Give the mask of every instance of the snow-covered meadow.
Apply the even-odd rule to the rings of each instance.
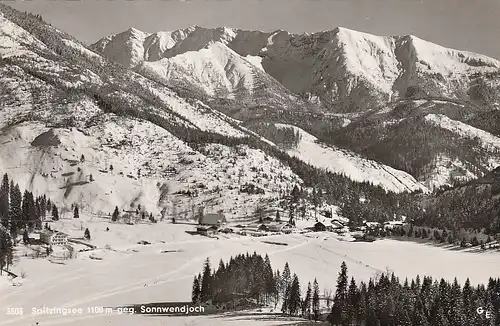
[[[349,275],[359,280],[366,280],[388,270],[393,271],[401,278],[427,275],[452,280],[456,276],[461,283],[469,276],[472,283],[484,283],[491,277],[498,277],[500,252],[489,252],[477,254],[442,249],[430,245],[384,240],[371,243],[338,241],[331,233],[313,233],[264,237],[222,236],[218,240],[184,232],[194,230],[195,225],[166,223],[134,225],[112,224],[104,219],[83,217],[79,220],[63,219],[53,224],[53,228],[76,236],[88,227],[92,237],[91,243],[97,246],[96,250],[78,253],[76,259],[66,260],[64,265],[51,263],[46,259],[33,259],[22,256],[12,271],[17,274],[26,276],[15,279],[22,286],[11,286],[2,281],[0,303],[3,310],[0,325],[73,325],[195,325],[256,324],[260,325],[283,324],[283,320],[261,320],[254,316],[225,317],[215,316],[156,317],[140,315],[100,314],[84,313],[80,315],[32,315],[32,308],[82,308],[85,312],[88,307],[114,307],[122,305],[156,302],[183,302],[190,301],[193,276],[201,271],[204,260],[209,257],[214,268],[220,259],[226,260],[240,253],[253,252],[269,255],[274,269],[283,270],[284,263],[289,262],[291,272],[298,274],[303,290],[307,283],[317,278],[321,291],[334,288],[341,261],[347,262]],[[24,308],[24,316],[7,315],[5,311],[9,308]],[[288,245],[275,245],[262,242],[272,240]],[[141,240],[149,241],[150,245],[136,244]]]

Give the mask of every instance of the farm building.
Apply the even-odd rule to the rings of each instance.
[[[224,215],[225,214],[217,214],[213,213],[211,214],[206,214],[202,215],[199,219],[199,224],[202,225],[207,225],[218,226],[227,223],[227,221]]]
[[[343,228],[343,224],[336,221],[330,220],[326,220],[322,221],[316,222],[313,228],[315,232],[326,231],[333,231],[338,230]]]
[[[287,223],[271,223],[273,224],[268,224],[267,227],[268,231],[272,232],[276,232],[291,233],[293,227],[291,224]]]
[[[370,229],[372,229],[380,227],[380,223],[376,222],[371,222],[365,221],[364,220],[363,225]]]
[[[198,226],[197,229],[197,233],[201,235],[208,236],[214,235],[218,231],[218,227],[214,225],[210,226]]]
[[[68,241],[68,235],[64,233],[60,232],[56,232],[47,230],[45,230],[40,233],[40,241],[46,244],[50,245],[59,246],[63,246],[67,245]]]

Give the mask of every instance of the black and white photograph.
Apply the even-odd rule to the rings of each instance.
[[[0,326],[328,326],[500,326],[500,0],[0,0]]]

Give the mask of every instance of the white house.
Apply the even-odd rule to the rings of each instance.
[[[40,234],[40,240],[45,243],[49,245],[58,246],[63,246],[67,245],[68,241],[68,235],[64,233],[60,232],[57,232],[45,230]]]
[[[394,229],[396,227],[400,227],[404,225],[405,224],[401,221],[386,221],[388,222],[384,222],[384,228],[387,229]]]

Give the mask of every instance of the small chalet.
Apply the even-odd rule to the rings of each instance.
[[[216,234],[218,230],[218,227],[214,225],[210,226],[198,226],[197,229],[197,233],[201,235],[208,236],[210,236]]]
[[[227,221],[224,215],[225,214],[213,213],[211,214],[206,214],[202,215],[199,219],[199,225],[218,226],[227,223]]]
[[[291,224],[287,223],[275,223],[271,224],[268,224],[267,227],[270,232],[280,232],[288,234],[292,232],[293,227]]]
[[[319,222],[315,223],[314,227],[314,231],[318,232],[325,231],[327,230],[327,226],[323,223],[322,222]]]
[[[63,246],[67,245],[68,241],[68,235],[62,232],[58,232],[46,230],[45,230],[40,233],[40,241],[48,245],[59,246]]]

